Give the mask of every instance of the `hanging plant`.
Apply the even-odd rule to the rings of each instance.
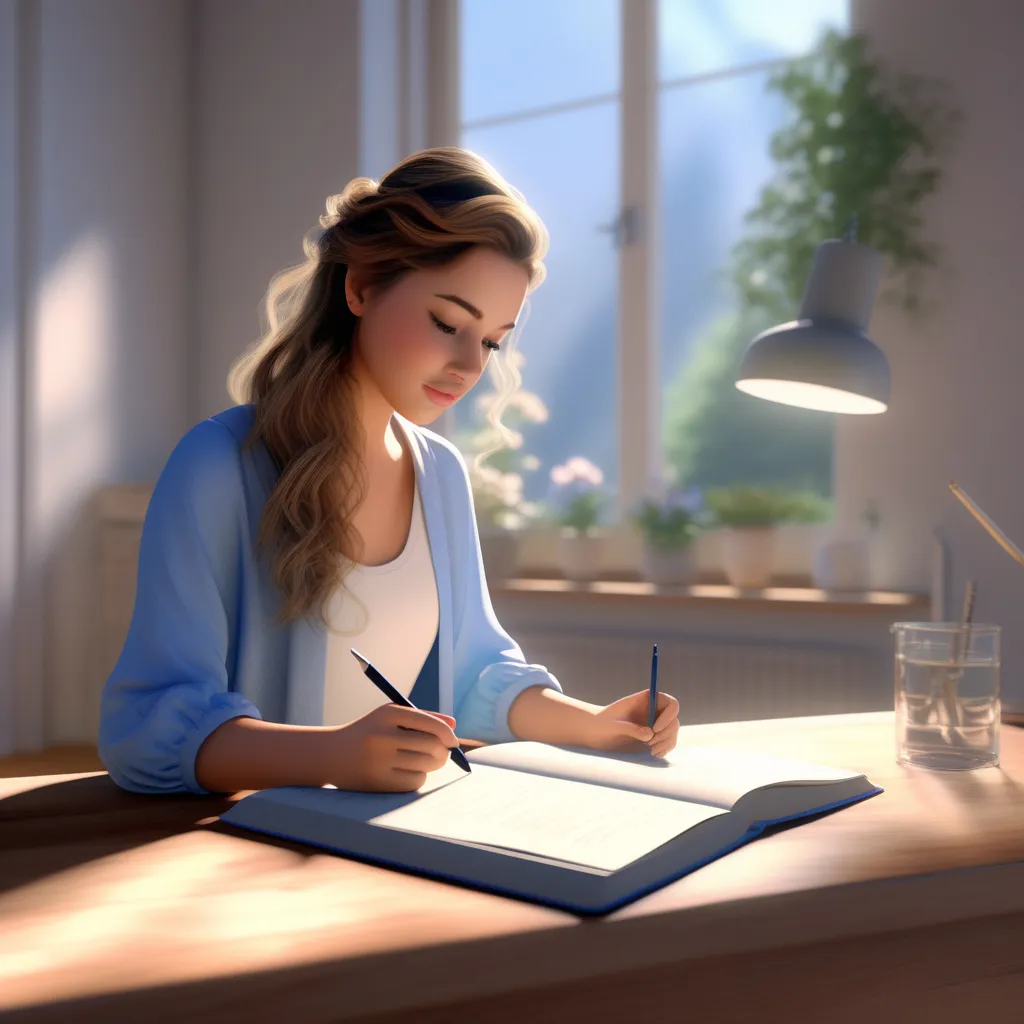
[[[750,231],[734,248],[731,272],[743,308],[764,311],[772,321],[789,320],[797,313],[818,244],[827,239],[841,237],[853,214],[857,217],[857,239],[875,248],[886,258],[887,273],[881,299],[898,302],[912,314],[922,309],[921,286],[924,272],[938,264],[938,249],[921,235],[923,202],[940,187],[941,169],[937,157],[949,141],[961,117],[945,100],[945,84],[918,76],[889,74],[866,54],[866,40],[859,35],[846,36],[833,30],[825,33],[811,54],[791,61],[769,79],[767,88],[784,96],[791,108],[791,118],[771,139],[770,151],[775,163],[775,175],[745,219]]]
[[[857,215],[857,239],[880,251],[887,265],[879,300],[897,303],[913,315],[923,310],[922,286],[925,272],[939,265],[939,250],[923,236],[924,203],[941,185],[941,157],[962,118],[949,103],[944,83],[916,76],[890,74],[867,55],[865,38],[826,31],[809,55],[789,61],[768,79],[767,88],[785,98],[790,116],[769,142],[774,174],[745,218],[746,229],[721,272],[735,286],[735,308],[707,327],[667,397],[666,454],[679,477],[705,488],[741,481],[831,492],[834,416],[808,410],[783,407],[751,398],[734,388],[735,374],[747,346],[758,332],[797,316],[817,247],[826,239],[842,238],[852,215]]]

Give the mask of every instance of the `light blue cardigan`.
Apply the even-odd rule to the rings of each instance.
[[[327,631],[314,615],[281,626],[275,620],[280,593],[269,577],[265,557],[256,558],[255,544],[262,510],[278,474],[264,445],[241,449],[253,421],[253,406],[235,407],[196,425],[177,444],[158,479],[143,525],[134,613],[123,650],[102,694],[98,750],[102,761],[119,787],[138,792],[206,792],[196,781],[194,762],[201,743],[220,724],[242,715],[293,724],[322,725]],[[448,441],[395,415],[413,454],[439,597],[438,662],[439,711],[456,716],[458,736],[494,742],[515,739],[507,724],[508,709],[521,691],[536,685],[562,689],[544,666],[529,664],[495,618],[485,581],[467,471],[460,454]]]

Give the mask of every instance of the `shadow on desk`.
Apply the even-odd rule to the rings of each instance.
[[[158,795],[133,794],[120,789],[106,773],[67,778],[0,780],[0,894],[98,859],[201,827],[200,823],[224,812],[237,798],[228,796]]]
[[[198,829],[237,836],[241,833],[215,820],[247,793],[241,792],[232,795],[138,794],[122,790],[105,772],[93,775],[0,778],[0,894],[102,858]],[[323,853],[315,848],[262,835],[259,841],[310,857]],[[464,739],[460,744],[466,752],[486,744]],[[250,840],[258,838],[250,833],[242,833]]]

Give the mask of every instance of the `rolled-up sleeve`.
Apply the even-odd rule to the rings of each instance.
[[[181,792],[206,793],[195,778],[195,758],[204,739],[223,723],[238,716],[262,717],[254,704],[229,686],[227,663],[230,635],[237,617],[239,562],[244,507],[238,446],[225,425],[208,419],[191,430],[174,449],[155,487],[144,522],[140,548],[136,595],[130,627],[121,655],[103,690],[98,746],[100,758],[116,783],[124,789],[142,793]]]
[[[490,743],[511,741],[517,739],[508,726],[508,715],[514,701],[524,690],[536,686],[551,688],[561,691],[561,687],[557,680],[544,666],[511,661],[497,661],[487,665],[479,675],[455,710],[457,735]]]

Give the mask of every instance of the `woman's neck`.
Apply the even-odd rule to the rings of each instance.
[[[376,471],[393,469],[394,464],[402,460],[404,451],[402,441],[397,432],[394,418],[395,410],[374,387],[363,385],[358,388],[357,405],[362,431],[362,460],[368,474],[373,475]]]

